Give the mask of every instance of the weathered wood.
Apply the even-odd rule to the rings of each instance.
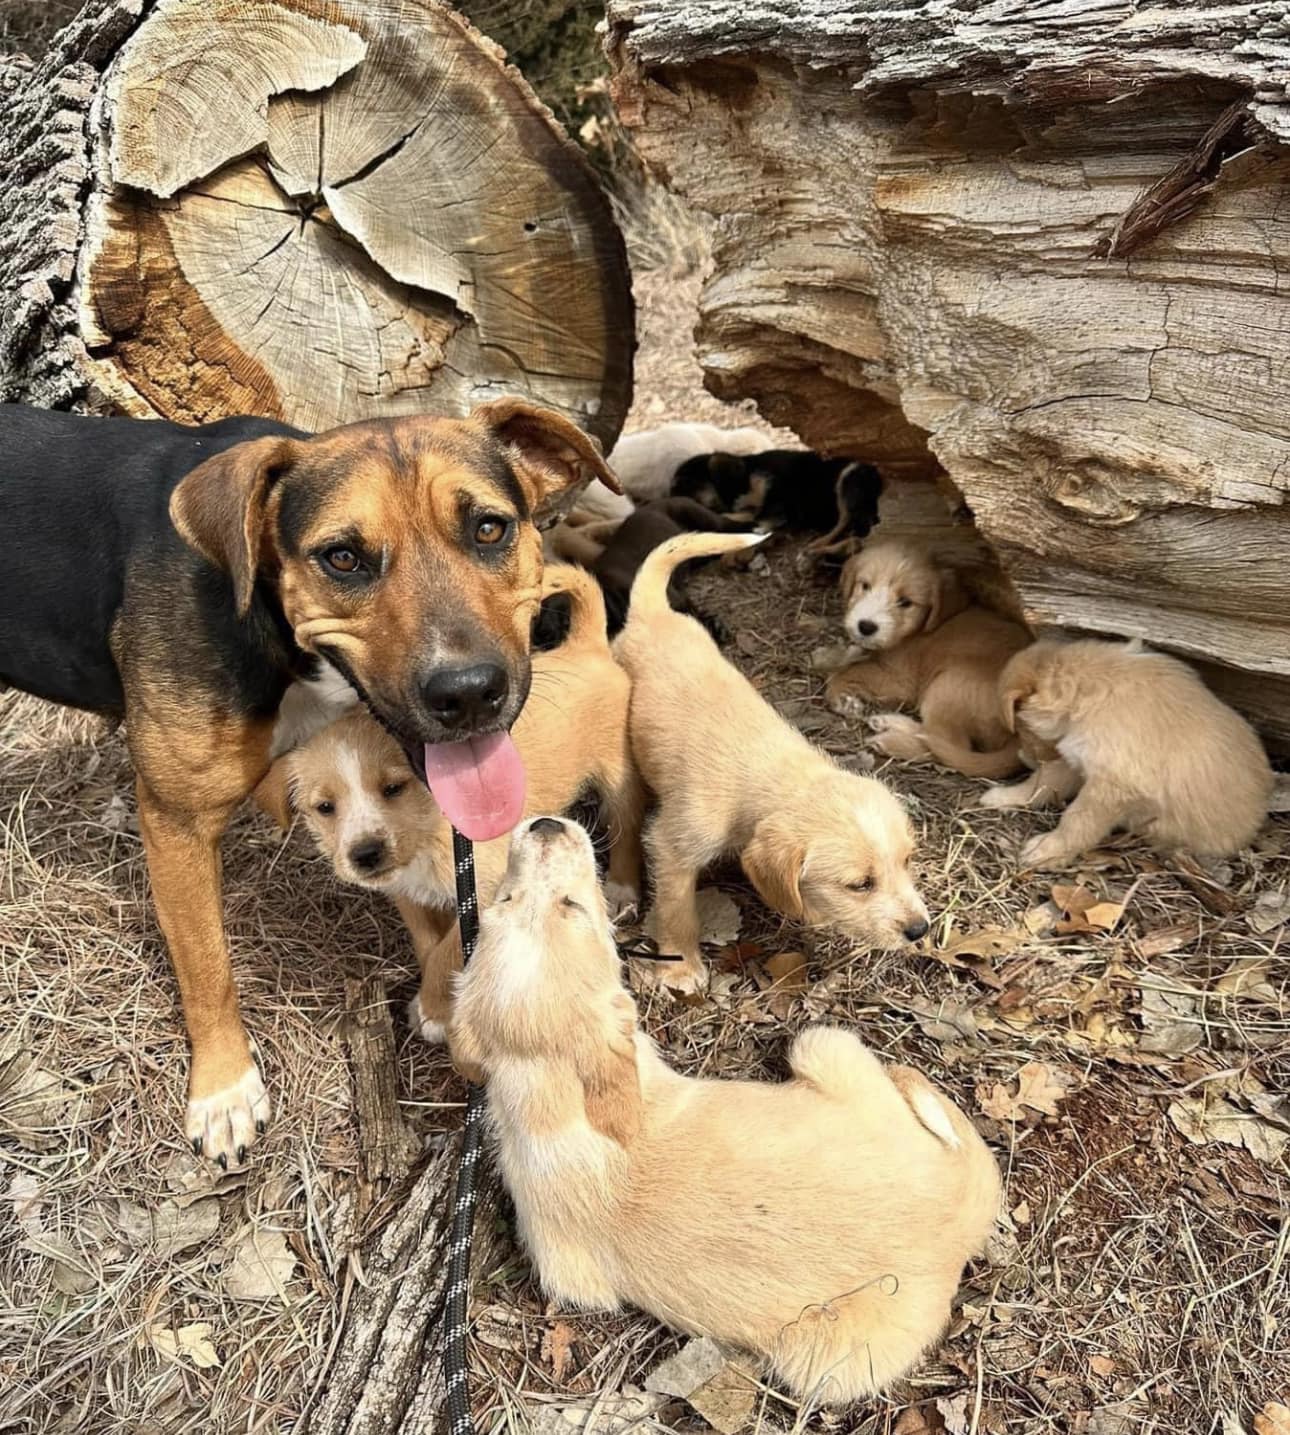
[[[381,1188],[405,1176],[417,1152],[417,1140],[403,1118],[398,1102],[398,1073],[396,1043],[386,990],[379,977],[370,976],[362,980],[346,979],[346,1039],[349,1049],[363,1174],[367,1186]]]
[[[698,343],[710,388],[726,397],[754,396],[765,414],[823,450],[873,458],[897,478],[943,470],[1003,565],[1031,621],[1141,637],[1192,658],[1277,743],[1290,743],[1290,373],[1285,357],[1290,276],[1290,110],[1286,90],[1290,29],[1280,5],[1142,7],[1128,0],[881,6],[862,0],[609,0],[615,101],[651,165],[718,221],[713,273],[702,295]],[[1093,253],[1131,235],[1137,247],[1113,260]]]
[[[0,141],[8,222],[0,240],[0,273],[5,279],[0,391],[5,397],[199,421],[238,411],[277,416],[311,430],[374,415],[459,411],[501,392],[522,392],[565,412],[611,446],[630,401],[632,310],[623,243],[588,164],[496,47],[436,0],[93,0],[33,72],[10,66],[1,77],[15,122]]]

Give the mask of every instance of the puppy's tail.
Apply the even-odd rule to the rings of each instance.
[[[573,564],[548,564],[543,574],[543,598],[559,593],[566,593],[571,599],[570,625],[564,646],[584,644],[607,647],[607,618],[604,597],[598,580],[583,567]]]
[[[646,617],[670,610],[667,592],[672,573],[683,563],[699,558],[712,557],[746,548],[762,542],[767,535],[758,533],[715,534],[699,532],[683,534],[673,538],[651,551],[638,571],[632,586],[628,618]]]
[[[1002,779],[1017,772],[1023,767],[1018,739],[1012,738],[998,749],[980,752],[944,734],[923,729],[922,738],[927,750],[937,763],[971,777]]]

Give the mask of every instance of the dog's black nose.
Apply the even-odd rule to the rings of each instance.
[[[423,682],[421,691],[423,699],[431,715],[444,727],[450,730],[469,727],[494,720],[500,712],[508,694],[508,678],[505,669],[496,663],[480,663],[468,667],[437,670]]]
[[[544,816],[535,819],[530,823],[529,832],[538,835],[553,835],[563,831],[565,824],[557,818]]]
[[[385,854],[385,844],[380,838],[365,838],[353,845],[349,852],[349,859],[353,866],[364,871],[372,871],[380,864]]]
[[[926,920],[918,919],[908,924],[904,929],[904,935],[907,941],[914,942],[925,936],[929,929],[929,924]]]
[[[857,623],[857,630],[860,635],[865,636],[873,636],[877,631],[877,624],[870,620],[862,620]]]

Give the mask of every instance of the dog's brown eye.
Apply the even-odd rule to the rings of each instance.
[[[478,522],[475,529],[475,542],[487,546],[495,545],[503,539],[507,530],[507,523],[505,519],[494,517],[486,517]]]
[[[905,598],[898,599],[897,608],[906,609],[912,606],[912,600]]]
[[[847,884],[849,890],[857,892],[867,892],[873,890],[874,886],[874,881],[872,877],[867,877],[865,879]]]
[[[317,804],[315,809],[318,814],[324,816],[330,816],[334,814],[335,810],[334,803],[328,800],[325,800]]]
[[[860,586],[862,591],[869,591],[871,587],[870,583],[866,581],[861,581]]]
[[[398,781],[387,783],[382,790],[382,794],[385,799],[393,799],[403,792],[407,786],[407,781]]]
[[[360,564],[360,560],[354,551],[344,547],[337,547],[327,551],[324,556],[328,565],[337,572],[344,574],[350,574],[357,570]]]

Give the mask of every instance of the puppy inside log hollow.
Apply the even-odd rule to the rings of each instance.
[[[540,524],[554,518],[593,475],[615,484],[596,444],[567,418],[514,397],[479,406],[465,419],[411,418],[355,424],[312,436],[275,421],[239,417],[195,429],[166,422],[85,417],[0,405],[0,490],[14,558],[0,569],[0,681],[51,701],[124,717],[137,779],[139,818],[158,917],[175,967],[193,1052],[185,1132],[195,1148],[224,1164],[242,1158],[269,1117],[269,1102],[239,1010],[222,920],[219,840],[232,814],[283,751],[356,694],[401,743],[455,825],[472,837],[493,837],[513,824],[523,805],[523,770],[507,732],[529,692],[531,625],[541,597]]]

